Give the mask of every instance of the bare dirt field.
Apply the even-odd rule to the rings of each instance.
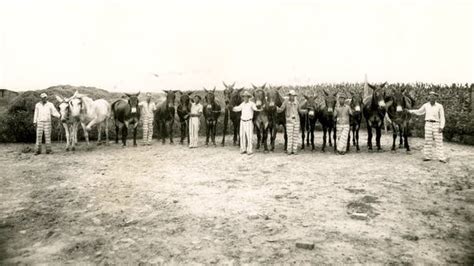
[[[308,263],[351,264],[355,263],[436,264],[457,263],[472,264],[474,260],[474,147],[446,143],[445,148],[450,158],[450,163],[422,162],[421,157],[422,139],[410,138],[413,151],[409,156],[404,150],[367,153],[365,145],[366,134],[362,135],[362,152],[338,156],[332,152],[320,153],[321,135],[317,132],[317,152],[305,151],[296,156],[287,156],[282,152],[281,135],[275,153],[264,154],[260,151],[252,156],[240,155],[237,147],[202,147],[191,150],[179,145],[162,144],[155,141],[151,147],[142,146],[123,148],[119,145],[99,146],[87,151],[82,142],[77,152],[65,152],[62,144],[54,144],[54,154],[35,156],[30,152],[24,152],[27,144],[9,144],[0,146],[1,177],[0,182],[0,264],[129,264],[197,264],[275,264]],[[383,147],[388,150],[391,143],[391,135],[383,135]],[[315,244],[313,250],[296,246],[301,243]]]

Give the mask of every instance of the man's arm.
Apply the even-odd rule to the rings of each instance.
[[[35,106],[34,117],[33,123],[36,124],[38,119],[39,111],[39,109],[37,103]]]
[[[238,106],[233,107],[232,111],[233,110],[235,112],[243,111],[242,110],[242,108],[244,103],[242,103]]]
[[[285,102],[284,101],[281,107],[276,106],[278,107],[276,107],[277,109],[277,113],[283,113],[281,112],[285,111],[287,103],[286,99]]]
[[[260,112],[264,109],[258,109],[255,103],[252,102],[251,107],[255,112]]]
[[[425,104],[423,104],[419,109],[415,110],[408,110],[409,113],[417,115],[424,115],[426,111],[425,108]]]
[[[439,114],[440,120],[440,130],[441,132],[444,128],[445,124],[445,119],[444,108],[441,104],[440,106]]]

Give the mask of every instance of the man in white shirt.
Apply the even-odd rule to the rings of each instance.
[[[47,101],[47,93],[40,93],[41,102],[36,103],[35,107],[34,118],[33,122],[36,128],[36,155],[41,154],[41,145],[43,134],[44,132],[45,138],[46,150],[46,154],[52,153],[51,146],[51,115],[59,119],[60,115],[54,106],[51,102]]]
[[[141,108],[141,116],[143,124],[143,139],[144,145],[151,145],[152,138],[153,134],[153,129],[154,113],[156,109],[156,107],[155,103],[151,101],[151,97],[152,97],[151,93],[147,93],[146,96],[146,101],[143,101],[138,104]]]
[[[429,161],[433,159],[432,154],[434,149],[437,159],[441,162],[446,163],[447,161],[444,153],[443,146],[443,137],[442,132],[444,128],[445,124],[445,118],[443,106],[436,101],[438,94],[433,91],[429,93],[429,102],[422,105],[420,109],[416,110],[407,110],[411,113],[417,115],[425,115],[425,130],[424,157],[423,161]]]
[[[247,90],[243,94],[244,101],[238,106],[233,107],[233,111],[237,112],[241,111],[240,132],[240,153],[242,154],[246,153],[249,155],[253,154],[252,146],[253,132],[253,117],[254,111],[262,111],[257,108],[255,103],[250,101],[250,99],[252,96]]]
[[[196,95],[191,103],[191,108],[189,116],[189,135],[190,139],[189,148],[197,148],[198,146],[199,129],[200,125],[200,116],[201,116],[203,112],[203,108],[202,104],[200,104],[201,97],[198,95]]]

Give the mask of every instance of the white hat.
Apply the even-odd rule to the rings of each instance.
[[[47,94],[45,93],[41,93],[40,96],[40,98],[47,98]]]
[[[289,95],[293,96],[297,96],[296,92],[294,90],[290,90],[288,94]]]
[[[244,97],[252,97],[252,93],[251,95],[248,91],[246,91],[241,95]]]
[[[439,94],[433,91],[431,91],[430,90],[429,95],[439,96]]]

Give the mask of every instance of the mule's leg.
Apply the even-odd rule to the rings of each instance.
[[[337,129],[336,127],[338,126],[334,126],[333,130],[333,134],[334,148],[335,153],[337,150],[337,141],[336,143],[337,139],[336,140],[337,136]],[[330,134],[329,138],[331,136]]]
[[[315,126],[315,122],[313,122],[310,127],[311,135],[311,141],[312,151],[316,150],[315,149],[314,136]]]
[[[401,125],[398,125],[399,129],[399,148],[403,148],[404,137],[403,128],[403,124],[399,124]]]
[[[227,133],[228,121],[229,113],[229,109],[227,108],[226,107],[224,115],[223,128],[223,135],[221,145],[224,146],[225,146],[225,137]]]
[[[133,140],[133,146],[137,146],[136,138],[137,136],[137,129],[138,125],[136,124],[134,125]]]
[[[404,125],[403,130],[404,141],[404,145],[405,147],[407,152],[410,152],[410,147],[408,141],[408,125]]]
[[[368,137],[367,142],[368,150],[371,151],[372,149],[372,127],[369,125],[367,125]]]
[[[169,124],[169,130],[170,144],[174,144],[173,135],[174,119],[172,119]]]
[[[83,128],[84,136],[86,141],[86,145],[89,146],[89,138],[88,131],[87,131],[85,123],[82,123],[81,121],[82,130]]]
[[[74,122],[72,128],[72,151],[75,151],[75,146],[77,143],[77,139],[78,123],[76,122]]]
[[[125,146],[126,146],[126,141],[128,133],[128,127],[125,125],[123,125],[122,128],[122,145]]]
[[[239,140],[237,138],[238,138],[238,134],[240,130],[240,126],[236,123],[235,122],[234,120],[233,123],[233,130],[234,128],[233,135],[233,145],[236,146],[237,144],[241,145],[240,144],[240,137]],[[239,141],[239,142],[237,142],[237,140]],[[238,123],[240,123],[239,121]]]
[[[331,137],[333,128],[334,127],[330,126],[327,128],[328,132],[328,138],[329,146],[332,147],[333,145]]]
[[[109,145],[109,139],[108,124],[108,117],[105,121],[105,145]]]
[[[283,124],[284,136],[284,152],[286,152],[288,147],[288,136],[287,132],[286,123]]]
[[[256,125],[255,128],[256,128],[257,142],[256,149],[258,150],[260,149],[261,139],[262,138],[261,133],[262,133],[261,130],[260,125],[261,127],[260,123],[259,125]]]
[[[392,129],[393,141],[391,150],[394,151],[396,150],[396,145],[395,145],[398,132],[398,131],[394,125],[392,123]]]
[[[356,150],[359,151],[360,151],[359,142],[359,135],[360,125],[356,125],[356,131],[355,129],[356,139]]]
[[[216,135],[217,121],[213,121],[212,123],[211,134],[212,132],[211,138],[212,136],[212,142],[215,147],[216,145],[215,139]]]
[[[324,125],[323,128],[323,139],[322,152],[325,152],[326,144],[327,129]]]
[[[97,127],[98,128],[98,132],[97,145],[100,145],[101,143],[101,135],[102,127],[102,123],[99,123]]]
[[[117,125],[117,121],[115,121],[116,136],[115,137],[115,143],[118,144],[119,129],[119,126]]]
[[[162,144],[165,144],[166,138],[166,120],[165,122],[164,120],[160,122],[161,125],[160,128],[161,126]]]
[[[69,151],[70,147],[70,138],[69,127],[66,123],[62,123],[64,130],[65,128],[66,144],[66,151]]]
[[[351,135],[351,131],[349,128],[348,132],[347,145],[347,152],[349,152],[351,144],[350,146],[351,142],[350,144],[351,137],[350,139]]]
[[[377,128],[376,126],[376,139],[377,151],[381,151],[382,150],[380,140],[381,142],[382,126],[378,126]]]
[[[301,132],[302,144],[301,149],[304,150],[305,148],[305,128],[306,130],[305,118],[303,118],[302,120],[301,118],[300,124]]]
[[[205,144],[207,147],[209,143],[210,133],[210,122],[206,120],[206,140]]]

